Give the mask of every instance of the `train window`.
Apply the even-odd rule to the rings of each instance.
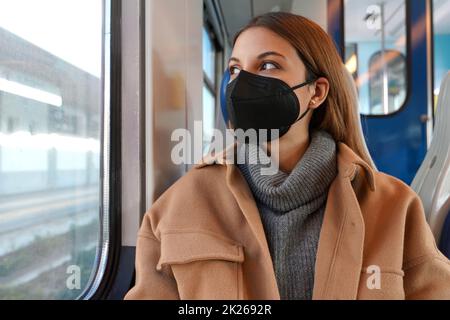
[[[365,115],[386,115],[396,112],[404,105],[407,95],[407,69],[406,56],[407,52],[406,39],[406,9],[405,0],[394,0],[374,5],[372,1],[348,0],[345,3],[345,42],[346,56],[345,65],[354,78],[358,89],[361,113]]]
[[[101,149],[104,79],[103,75],[104,9],[109,2],[100,0],[0,0],[0,257],[0,299],[76,299],[89,287],[98,269],[98,262],[102,246],[100,209],[102,205],[101,180]]]
[[[390,113],[397,110],[405,100],[406,90],[405,92],[406,66],[406,60],[403,54],[396,50],[384,50],[384,57],[386,60],[386,69],[388,77],[388,84],[389,108],[386,113]],[[383,54],[380,50],[370,58],[369,67],[369,74],[371,75],[369,79],[369,108],[374,114],[383,112],[382,108],[383,104],[383,99],[384,69],[379,67],[383,62]]]
[[[215,128],[215,97],[208,87],[204,85],[203,90],[203,142],[204,140],[203,146],[204,150],[203,151],[204,154],[207,154],[209,150],[210,144],[213,138],[213,131]]]
[[[448,53],[450,50],[450,0],[433,0],[434,44],[434,92],[436,105],[437,107],[437,101],[439,94],[440,87],[445,76],[450,70],[450,61],[448,58]]]
[[[215,127],[216,109],[216,75],[217,50],[212,37],[212,33],[206,25],[203,29],[203,71],[204,75],[203,94],[203,153],[207,154],[209,150],[210,144],[213,137],[213,131]]]
[[[216,51],[210,32],[205,26],[203,29],[203,69],[206,78],[210,81],[212,85],[215,85],[216,69]]]

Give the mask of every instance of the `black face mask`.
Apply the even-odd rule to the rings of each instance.
[[[262,129],[268,130],[268,139],[271,140],[270,130],[279,129],[279,138],[286,134],[292,125],[304,118],[310,109],[300,116],[301,107],[299,101],[294,91],[307,85],[316,80],[311,80],[292,88],[282,80],[274,78],[261,76],[244,71],[241,71],[236,79],[229,83],[226,93],[228,114],[234,130],[240,129],[245,130],[254,129],[258,132]]]

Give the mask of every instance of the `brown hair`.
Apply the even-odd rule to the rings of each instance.
[[[325,130],[331,134],[337,142],[342,142],[347,145],[367,163],[372,166],[372,160],[365,147],[364,138],[361,133],[360,126],[360,120],[358,112],[357,101],[352,83],[348,81],[348,77],[340,56],[331,37],[318,25],[305,17],[285,12],[278,12],[261,15],[255,18],[246,26],[238,32],[234,39],[234,45],[241,34],[248,29],[255,27],[263,27],[269,29],[288,41],[296,50],[300,58],[307,68],[307,80],[322,77],[328,79],[330,86],[328,97],[320,107],[314,111],[310,126],[310,131],[317,129]]]

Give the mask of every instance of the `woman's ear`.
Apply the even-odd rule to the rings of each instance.
[[[322,77],[320,77],[314,83],[315,87],[313,91],[313,94],[311,98],[309,108],[314,109],[316,109],[321,106],[326,99],[328,95],[330,86],[329,82],[326,78]]]

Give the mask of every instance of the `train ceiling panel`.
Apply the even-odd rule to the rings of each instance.
[[[261,14],[273,11],[286,11],[291,12],[293,0],[219,0],[220,5],[223,15],[225,26],[228,37],[231,42],[236,33],[254,17]]]

